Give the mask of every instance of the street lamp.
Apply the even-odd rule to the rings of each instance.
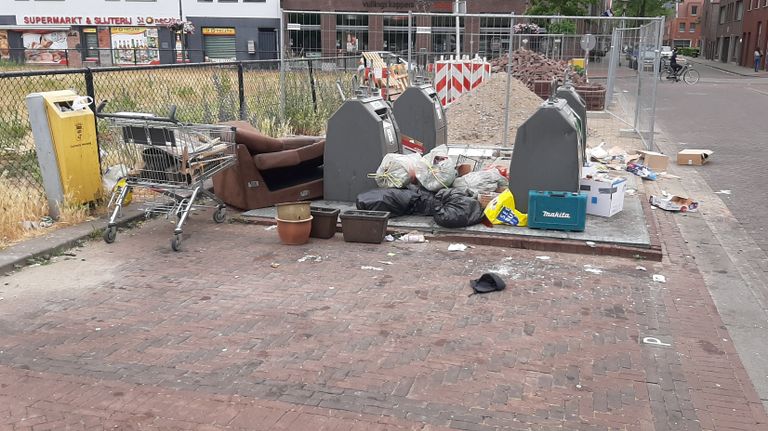
[[[461,51],[460,44],[460,14],[466,14],[466,0],[454,0],[454,13],[456,16],[455,22],[456,40],[456,59],[460,61],[460,55]]]

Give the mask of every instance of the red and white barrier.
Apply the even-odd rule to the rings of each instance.
[[[464,92],[464,65],[462,59],[459,59],[450,61],[451,67],[451,85],[450,92],[449,103],[451,103],[459,98]]]
[[[450,78],[449,73],[451,69],[449,63],[441,58],[442,59],[435,62],[435,74],[434,83],[438,98],[440,102],[445,107],[448,103],[450,88]]]
[[[434,73],[434,84],[440,103],[445,107],[463,95],[477,88],[486,80],[490,78],[491,65],[484,59],[480,59],[477,55],[473,60],[466,56],[464,58],[457,60],[452,57],[448,60],[441,58],[428,66],[428,68],[433,67]]]

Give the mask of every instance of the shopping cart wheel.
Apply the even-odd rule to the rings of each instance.
[[[111,244],[115,241],[117,232],[117,227],[115,226],[109,226],[104,232],[103,237],[104,241]]]
[[[179,251],[181,246],[182,240],[182,235],[179,233],[176,234],[175,233],[171,241],[171,246],[174,251]]]
[[[221,206],[217,208],[213,214],[213,218],[214,222],[219,223],[223,223],[226,217],[226,207],[222,206]]]

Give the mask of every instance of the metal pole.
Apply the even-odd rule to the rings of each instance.
[[[458,62],[461,58],[460,37],[460,25],[459,8],[460,0],[455,0],[454,5],[456,18],[455,19],[456,43],[456,59]]]
[[[505,113],[502,147],[507,147],[508,145],[509,134],[510,108],[511,79],[511,67],[513,47],[512,38],[513,39],[515,15],[513,12],[510,18],[509,39],[508,60],[506,77],[507,81],[506,86]]]
[[[283,122],[285,118],[285,105],[286,101],[285,80],[285,71],[283,42],[284,36],[284,13],[282,9],[280,11],[280,19],[278,37],[278,42],[279,44],[278,49],[280,73],[279,76],[280,93],[279,116],[280,122]]]
[[[649,124],[649,137],[645,147],[649,150],[653,150],[654,144],[655,114],[658,79],[656,79],[660,72],[660,49],[663,42],[663,35],[665,24],[665,17],[662,16],[658,22],[659,24],[655,49],[654,75],[652,87],[652,93],[651,108],[649,113],[650,117]]]
[[[407,63],[409,82],[413,82],[412,70],[414,69],[412,65],[412,22],[413,16],[412,11],[408,11],[408,44],[407,59]]]

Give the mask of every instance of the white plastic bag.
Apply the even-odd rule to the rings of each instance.
[[[448,154],[448,148],[444,145],[437,147],[421,158],[421,162],[416,172],[416,176],[419,183],[426,189],[435,192],[445,188],[450,188],[456,177],[456,163]]]
[[[416,171],[420,163],[420,156],[414,153],[408,154],[387,153],[384,157],[376,173],[368,176],[375,179],[379,188],[404,188],[416,181]]]
[[[489,170],[476,172],[471,172],[463,176],[456,178],[453,184],[453,188],[465,188],[476,194],[495,192],[500,187],[508,187],[508,180],[496,169],[494,168]]]

